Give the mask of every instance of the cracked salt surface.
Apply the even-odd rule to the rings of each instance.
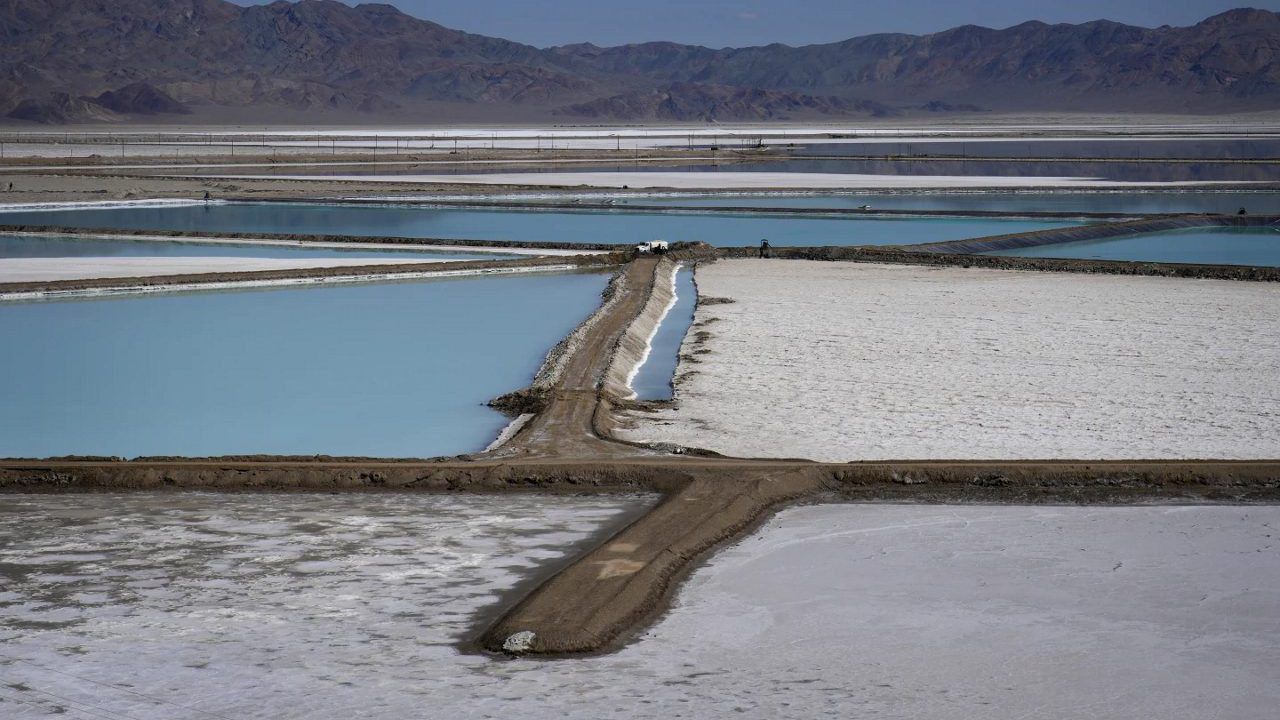
[[[697,270],[698,292],[736,302],[699,307],[693,328],[713,335],[697,349],[691,333],[682,352],[698,361],[681,361],[677,408],[635,416],[637,427],[623,432],[628,440],[675,443],[746,457],[800,457],[828,461],[903,459],[1092,459],[1175,458],[1262,459],[1280,457],[1280,289],[1271,283],[776,260],[724,260]]]
[[[869,716],[893,718],[1263,718],[1280,703],[1280,554],[1275,550],[1280,508],[1263,506],[1069,507],[830,505],[789,509],[694,573],[669,614],[639,640],[613,655],[557,661],[503,660],[459,654],[452,643],[470,627],[472,613],[542,557],[551,556],[640,499],[502,497],[246,495],[9,496],[0,501],[0,578],[0,717],[43,718],[63,706],[70,716],[272,718],[792,718]]]
[[[509,496],[116,494],[104,495],[0,497],[0,718],[31,718],[59,714],[157,719],[183,717],[282,718],[407,717],[442,697],[462,709],[472,692],[492,693],[497,679],[485,675],[501,663],[482,656],[460,654],[455,645],[475,629],[476,614],[533,571],[560,557],[606,524],[651,501],[643,496],[599,498]]]

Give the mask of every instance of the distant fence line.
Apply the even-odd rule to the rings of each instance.
[[[633,135],[623,133],[606,135],[582,134],[511,135],[500,133],[482,133],[462,135],[425,133],[408,135],[375,133],[330,135],[319,133],[284,134],[278,133],[218,133],[170,132],[78,133],[69,132],[20,132],[0,133],[0,145],[106,146],[111,147],[242,147],[335,150],[348,149],[371,150],[457,150],[519,146],[523,149],[566,149],[585,140],[597,142],[606,147],[612,144],[616,150],[629,150],[661,140],[665,147],[716,147],[751,148],[764,146],[764,137],[757,135],[705,135],[688,133]],[[810,138],[811,143],[822,138]]]

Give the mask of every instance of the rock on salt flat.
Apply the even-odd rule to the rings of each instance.
[[[678,387],[678,409],[636,416],[628,440],[672,442],[739,456],[802,457],[828,461],[896,459],[993,459],[1280,458],[1280,286],[1262,283],[773,260],[732,260],[699,267],[697,281],[702,297],[732,297],[736,303],[701,306],[682,352],[688,356],[697,330],[712,332],[696,364],[683,359],[678,374],[694,371]]]

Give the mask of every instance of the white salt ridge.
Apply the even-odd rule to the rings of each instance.
[[[27,203],[0,203],[0,222],[3,222],[3,212],[10,211],[58,211],[82,209],[141,208],[157,208],[223,204],[223,201],[215,200],[183,199],[140,199],[133,200]]]
[[[408,258],[276,258],[216,256],[100,257],[65,257],[0,258],[0,283],[54,281],[78,279],[138,277],[209,273],[222,273],[381,265],[420,264],[428,262],[458,262],[458,259]]]
[[[677,262],[671,272],[671,296],[660,316],[645,340],[644,349],[639,359],[628,372],[626,380],[626,386],[631,392],[627,399],[633,399],[637,397],[637,393],[633,386],[634,380],[651,355],[653,341],[668,316],[678,301],[677,290],[678,275],[682,264]]]
[[[483,452],[490,452],[496,450],[506,444],[531,420],[536,416],[531,413],[525,413],[519,415],[506,425],[499,435],[485,448]]]
[[[69,290],[23,291],[0,293],[0,302],[15,302],[69,298],[100,297],[127,295],[146,295],[162,293],[288,287],[323,286],[341,284],[385,282],[479,276],[551,272],[569,272],[579,269],[576,265],[565,264],[529,267],[483,268],[460,270],[445,270],[375,273],[313,277],[286,278],[267,280],[244,280],[204,283],[180,283],[146,286],[133,286]]]
[[[356,251],[377,251],[390,250],[421,258],[418,262],[430,262],[437,261],[430,256],[434,253],[456,253],[510,255],[557,256],[600,254],[607,251],[567,249],[546,249],[542,248],[392,243],[337,242],[243,237],[150,235],[140,235],[113,233],[92,233],[76,232],[74,238],[79,239],[98,239],[136,242],[183,243],[198,245],[260,246],[279,247],[337,249]],[[67,233],[36,231],[6,232],[5,236],[24,237],[45,237],[62,238],[69,237]]]

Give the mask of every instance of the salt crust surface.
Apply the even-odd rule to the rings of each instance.
[[[0,527],[14,541],[0,548],[0,672],[0,717],[27,720],[47,717],[196,718],[345,720],[349,718],[728,718],[759,719],[837,717],[944,719],[1082,718],[1187,720],[1272,717],[1280,699],[1276,670],[1280,656],[1280,555],[1275,548],[1280,507],[1033,507],[834,505],[789,509],[694,572],[670,612],[634,643],[611,655],[549,661],[460,654],[455,644],[474,630],[477,610],[638,499],[508,496],[132,493],[0,497]]]
[[[700,306],[693,329],[714,332],[697,364],[683,360],[677,374],[696,371],[679,385],[677,409],[635,416],[636,427],[623,433],[630,440],[672,442],[737,456],[802,457],[826,461],[901,459],[993,459],[1278,458],[1280,447],[1280,287],[1266,283],[775,260],[732,260],[701,266],[696,275],[700,296],[731,297],[736,303]]]
[[[654,668],[663,656],[686,669],[687,717],[804,718],[823,717],[1041,719],[1059,718],[1188,720],[1271,717],[1280,700],[1280,624],[1280,558],[1276,543],[1280,507],[1035,507],[828,505],[789,509],[696,572],[681,594],[675,610],[645,639],[612,660],[617,668]]]

